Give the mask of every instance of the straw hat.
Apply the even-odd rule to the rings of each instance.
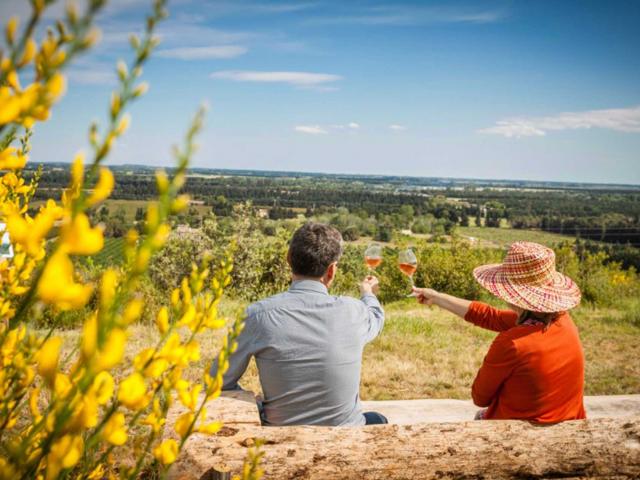
[[[494,295],[512,304],[524,309],[536,312],[558,312],[568,310],[580,304],[581,294],[579,288],[570,278],[556,271],[555,260],[555,253],[551,249],[539,244],[531,242],[517,242],[512,244],[503,263],[482,266],[474,269],[473,274],[477,281]]]

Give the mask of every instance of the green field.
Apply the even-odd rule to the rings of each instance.
[[[464,237],[472,237],[480,240],[481,246],[506,247],[515,242],[520,241],[530,241],[546,245],[552,247],[564,241],[574,241],[576,237],[535,230],[523,230],[508,228],[468,227],[456,227],[456,233]]]
[[[92,257],[94,262],[98,265],[102,266],[119,265],[123,263],[124,259],[123,250],[125,238],[105,238],[105,242],[103,250],[102,250]]]

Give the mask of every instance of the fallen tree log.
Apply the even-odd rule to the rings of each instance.
[[[622,418],[605,418],[566,422],[545,427],[518,421],[475,421],[455,423],[426,423],[411,425],[388,425],[361,427],[261,427],[251,420],[251,407],[245,401],[240,408],[244,413],[238,417],[241,423],[227,422],[225,428],[213,437],[197,435],[188,441],[182,460],[172,469],[171,478],[218,479],[229,478],[227,472],[240,473],[247,449],[260,438],[264,443],[261,449],[264,453],[262,465],[267,479],[372,479],[495,478],[640,478],[640,417]]]

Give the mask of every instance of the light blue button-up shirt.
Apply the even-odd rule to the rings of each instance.
[[[256,359],[264,397],[263,404],[265,425],[364,425],[365,421],[359,399],[359,389],[363,346],[376,337],[384,326],[384,312],[377,298],[369,293],[359,300],[351,297],[329,295],[327,289],[322,283],[312,280],[293,281],[289,290],[248,306],[245,327],[238,339],[238,350],[231,356],[229,369],[224,377],[224,390],[239,388],[237,382],[245,371],[252,356]],[[212,372],[218,367],[214,361]]]

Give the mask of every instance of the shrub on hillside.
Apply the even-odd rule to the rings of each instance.
[[[245,300],[252,301],[284,291],[288,288],[291,278],[290,270],[286,260],[289,232],[279,231],[275,237],[266,237],[258,231],[234,236],[237,246],[234,257],[235,269],[233,275],[233,282],[231,288],[231,294]]]
[[[341,258],[338,265],[338,270],[334,284],[331,289],[331,293],[339,295],[344,295],[359,296],[359,283],[368,272],[364,262],[364,247],[351,244],[346,244]]]
[[[160,291],[165,292],[177,287],[182,277],[188,275],[194,262],[199,265],[206,256],[214,257],[216,246],[213,240],[202,231],[185,226],[180,226],[171,233],[163,248],[151,261],[149,265],[149,277],[153,285]]]
[[[597,251],[593,252],[586,249],[576,249],[574,245],[569,243],[564,243],[555,248],[558,270],[573,278],[581,288],[583,301],[597,305],[605,306],[614,305],[622,299],[640,295],[640,282],[635,268],[623,269],[621,263],[609,261],[608,255],[603,251]]]
[[[450,247],[438,245],[420,248],[418,252],[418,260],[417,283],[421,286],[425,286],[457,296],[469,299],[478,299],[483,293],[483,289],[475,280],[472,273],[474,268],[483,264],[500,262],[503,257],[503,252],[495,249],[481,249],[473,248],[464,242],[453,242]]]
[[[471,273],[474,267],[484,263],[496,262],[501,259],[501,252],[493,249],[474,249],[463,243],[455,243],[449,247],[420,242],[413,250],[418,259],[418,269],[414,277],[416,285],[429,287],[467,298],[477,298],[481,293],[481,287],[475,282]],[[383,250],[383,263],[372,273],[380,279],[380,298],[384,303],[404,299],[410,291],[410,283],[407,277],[401,273],[397,265],[398,248],[386,246]],[[332,293],[358,295],[358,282],[369,273],[364,263],[364,246],[347,245],[343,256],[339,263],[339,268],[335,283],[332,289]]]

